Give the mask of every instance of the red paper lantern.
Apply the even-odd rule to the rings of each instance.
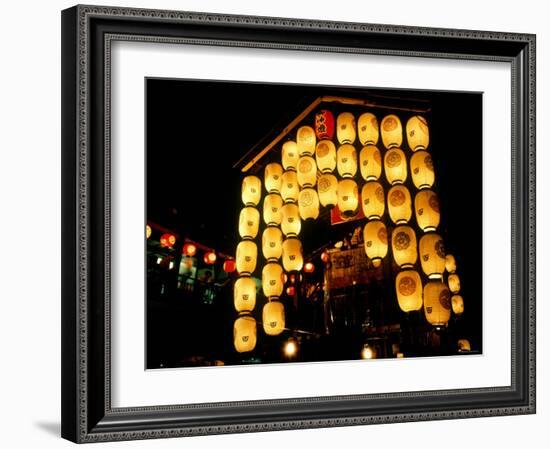
[[[166,233],[162,235],[160,239],[160,243],[162,247],[169,248],[173,247],[176,242],[176,238],[173,234],[167,233]]]
[[[236,263],[234,259],[227,259],[224,261],[223,268],[226,273],[231,273],[235,271],[236,269]]]
[[[327,251],[324,251],[321,255],[320,257],[322,261],[322,262],[327,263],[329,259],[329,255]]]
[[[312,273],[314,271],[315,267],[313,263],[311,262],[307,262],[304,266],[304,271],[307,273]]]
[[[292,286],[288,286],[286,290],[286,294],[289,296],[294,296],[295,294],[295,287],[291,285]]]
[[[320,110],[315,116],[315,132],[318,140],[327,139],[331,141],[334,135],[335,125],[334,115],[330,111],[326,110]]]
[[[195,244],[190,243],[186,243],[183,247],[183,254],[187,256],[191,257],[195,255],[197,251],[197,248]]]
[[[215,263],[217,259],[216,253],[213,251],[208,251],[204,256],[204,261],[205,263],[210,265]]]

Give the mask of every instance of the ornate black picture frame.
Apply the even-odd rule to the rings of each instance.
[[[522,34],[350,23],[91,6],[76,6],[62,12],[62,396],[62,436],[74,442],[91,442],[352,425],[535,413],[535,35]],[[178,43],[319,52],[352,53],[508,62],[511,66],[512,210],[511,386],[499,387],[304,398],[131,408],[112,408],[111,401],[110,205],[110,97],[111,43],[118,40],[164,43]]]

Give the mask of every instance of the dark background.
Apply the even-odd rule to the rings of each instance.
[[[426,114],[430,127],[430,145],[428,149],[432,156],[436,172],[435,190],[440,197],[441,221],[438,232],[443,238],[448,252],[456,257],[466,311],[459,324],[462,337],[469,338],[476,350],[481,352],[482,292],[482,162],[481,140],[482,118],[482,94],[476,93],[418,91],[407,90],[351,88],[187,80],[146,79],[147,219],[177,233],[179,238],[189,237],[228,255],[233,255],[239,239],[237,230],[238,216],[241,208],[240,187],[243,173],[233,167],[250,149],[285,125],[317,97],[324,95],[338,95],[407,104],[412,103],[430,107],[432,112]],[[218,302],[206,310],[201,306],[186,305],[174,299],[147,297],[147,367],[183,366],[179,361],[192,355],[205,354],[227,360],[232,349],[232,325],[236,317],[231,298]],[[315,227],[307,221],[301,234],[311,236],[304,242],[304,253],[313,249],[332,230],[326,224]],[[342,349],[339,357],[327,356],[323,359],[345,359],[352,356]],[[379,119],[393,111],[373,110]],[[410,113],[398,112],[404,126]],[[280,347],[280,338],[269,337],[276,347]],[[258,340],[261,344],[263,331],[258,328]],[[262,301],[258,299],[256,307],[261,312]],[[388,281],[388,289],[394,288],[392,279]],[[264,361],[275,361],[266,356]]]

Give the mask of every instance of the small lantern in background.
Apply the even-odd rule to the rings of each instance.
[[[247,176],[243,179],[241,192],[242,200],[243,204],[247,206],[257,206],[260,200],[261,196],[261,182],[259,178],[251,175]]]
[[[249,274],[253,273],[256,267],[257,259],[257,246],[253,241],[249,240],[243,240],[237,245],[236,258],[236,267],[239,274]]]
[[[435,181],[435,175],[432,157],[428,152],[420,150],[413,154],[410,159],[410,167],[412,180],[416,188],[420,190],[432,187]]]
[[[361,195],[362,209],[364,214],[367,219],[380,219],[384,213],[385,209],[385,196],[383,188],[381,184],[375,181],[371,181],[364,184],[362,188]]]
[[[417,115],[410,118],[407,122],[406,127],[406,131],[409,148],[414,152],[414,151],[427,149],[429,144],[429,129],[425,118]]]
[[[412,215],[412,209],[410,193],[406,187],[402,185],[396,185],[389,190],[387,204],[391,220],[396,224],[406,224],[410,219]]]
[[[160,243],[161,247],[167,248],[171,248],[175,245],[176,241],[176,239],[175,235],[168,233],[166,233],[162,235],[160,239]]]
[[[381,265],[382,259],[386,256],[388,248],[387,233],[386,225],[379,220],[374,220],[368,222],[365,226],[363,232],[364,247],[367,257],[372,260],[373,266],[377,267]]]
[[[306,188],[301,190],[298,198],[298,204],[300,216],[302,220],[313,219],[317,219],[319,215],[319,199],[317,193],[317,191],[311,188]]]
[[[149,239],[152,234],[152,228],[148,225],[146,225],[146,239]]]
[[[417,193],[415,197],[415,211],[417,224],[424,232],[435,231],[439,225],[440,219],[439,197],[431,190],[422,190]]]
[[[457,315],[461,315],[465,311],[463,297],[460,295],[453,295],[451,299],[452,307],[452,311]]]
[[[277,194],[269,194],[264,198],[263,209],[263,218],[266,225],[279,225],[281,222],[281,209],[283,205],[283,200],[281,196]]]
[[[257,339],[257,330],[256,321],[251,315],[245,315],[238,317],[234,324],[234,346],[237,352],[242,353],[251,351],[255,348]]]
[[[461,287],[460,280],[458,274],[450,274],[448,277],[447,281],[449,288],[450,291],[455,294],[459,292]]]
[[[458,352],[467,352],[471,351],[471,347],[470,342],[466,339],[459,339],[457,343],[458,348]]]
[[[413,311],[417,311],[421,309],[423,304],[423,290],[420,276],[415,270],[405,270],[397,274],[395,285],[396,285],[396,292],[399,306],[402,311],[407,313]]]
[[[300,241],[296,238],[288,238],[283,241],[282,250],[282,256],[283,266],[285,271],[289,272],[296,271],[300,271],[303,266],[303,262],[302,245]]]
[[[326,250],[322,252],[320,257],[322,262],[327,263],[329,260],[329,254]]]
[[[389,149],[395,147],[401,147],[403,138],[403,134],[402,125],[400,119],[395,115],[392,114],[385,116],[381,123],[381,131],[382,141],[385,147]]]
[[[205,253],[203,259],[205,264],[210,265],[214,265],[217,260],[217,256],[215,252],[210,250]]]
[[[183,254],[189,257],[193,257],[196,253],[197,251],[197,247],[195,244],[191,243],[185,243],[183,247]]]
[[[300,232],[301,228],[301,221],[299,212],[299,208],[296,204],[290,203],[284,205],[281,209],[281,229],[284,235],[288,237],[294,236],[293,237],[297,236]]]
[[[231,273],[235,272],[236,268],[236,264],[234,259],[227,259],[224,261],[223,268],[226,273]]]
[[[395,228],[392,234],[392,250],[394,259],[397,265],[402,268],[409,268],[413,267],[417,260],[417,246],[416,235],[414,231],[410,226],[403,225]]]
[[[283,268],[277,263],[270,262],[265,265],[262,271],[262,289],[264,294],[267,298],[274,297],[280,297],[283,292],[284,283],[283,276]]]
[[[382,162],[381,155],[379,150],[376,146],[372,145],[368,145],[363,147],[359,155],[359,160],[360,172],[363,179],[367,181],[378,180],[381,174],[382,170]]]
[[[277,163],[270,163],[266,165],[264,173],[264,184],[266,189],[268,193],[280,193],[282,182],[283,169],[281,165]]]
[[[357,154],[356,150],[354,146],[350,144],[343,144],[338,148],[337,155],[337,168],[339,175],[343,178],[351,178],[355,176],[357,172]]]
[[[300,187],[312,187],[316,184],[317,172],[317,168],[315,160],[310,156],[304,156],[299,158],[298,164],[297,179]]]
[[[313,155],[315,151],[316,141],[315,131],[311,127],[307,126],[303,126],[298,129],[297,134],[297,141],[298,152],[299,156],[309,156]]]
[[[422,270],[431,279],[441,279],[445,268],[445,250],[443,240],[438,234],[430,233],[421,237],[419,245],[419,252]]]
[[[262,237],[262,250],[264,258],[269,261],[276,260],[280,258],[282,254],[282,234],[281,230],[277,227],[272,226],[268,226],[263,232]]]
[[[286,141],[282,146],[282,154],[281,159],[284,170],[296,170],[297,165],[299,157],[297,142],[293,141]]]
[[[318,169],[321,173],[331,173],[335,170],[337,163],[336,148],[333,142],[329,140],[322,140],[317,144],[315,153],[316,157],[316,161]]]
[[[379,128],[378,121],[375,115],[371,113],[367,112],[359,116],[357,127],[358,127],[359,142],[360,141],[362,145],[376,145],[378,141],[379,137]]]
[[[306,262],[304,266],[304,272],[309,273],[313,273],[315,269],[315,267],[313,263],[311,262]]]
[[[281,197],[285,203],[290,202],[296,202],[298,197],[299,192],[299,188],[297,175],[295,171],[285,171],[282,176]]]
[[[402,184],[406,181],[407,175],[407,166],[405,153],[399,148],[393,148],[387,151],[384,157],[384,167],[386,179],[391,185]]]
[[[345,179],[340,181],[339,180],[337,193],[338,197],[338,207],[342,216],[346,217],[350,217],[355,215],[357,211],[359,204],[359,195],[358,188],[356,182],[352,179]]]
[[[287,296],[289,296],[291,297],[295,295],[296,291],[294,286],[292,285],[291,285],[287,287],[286,292]]]
[[[334,136],[335,122],[333,114],[328,110],[322,110],[315,114],[315,133],[318,140],[322,140],[324,139],[331,140]]]
[[[259,224],[260,219],[258,209],[249,206],[242,209],[240,213],[239,220],[239,234],[243,239],[246,238],[252,239],[255,238],[258,232]]]
[[[298,349],[298,345],[295,339],[291,338],[284,344],[283,351],[286,357],[291,358],[292,358],[297,355]]]
[[[336,205],[338,200],[338,181],[335,175],[329,174],[323,174],[318,178],[317,183],[317,189],[319,200],[321,205],[325,207],[332,207]]]
[[[254,310],[256,302],[256,281],[251,277],[240,277],[235,282],[233,291],[234,295],[234,307],[237,312],[250,312]]]
[[[376,355],[376,351],[374,347],[368,344],[365,344],[362,350],[361,357],[366,360],[371,359],[375,359],[377,354]]]
[[[424,310],[427,321],[432,325],[438,327],[446,325],[450,319],[451,313],[451,307],[450,292],[444,283],[440,281],[429,281],[424,288]]]
[[[353,114],[348,112],[344,112],[339,114],[337,118],[337,138],[340,144],[353,144],[356,138],[356,123]]]
[[[274,336],[279,335],[284,331],[285,327],[285,314],[284,305],[277,301],[270,301],[264,305],[262,313],[262,317],[263,327],[265,333],[270,336]]]
[[[445,263],[445,269],[446,269],[448,273],[455,273],[456,269],[457,269],[455,257],[451,254],[447,254],[446,256]]]

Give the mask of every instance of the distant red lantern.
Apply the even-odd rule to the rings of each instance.
[[[324,251],[321,255],[320,257],[322,261],[322,262],[327,263],[329,259],[329,255],[327,251]]]
[[[197,251],[197,248],[195,244],[190,243],[186,243],[183,247],[183,254],[187,256],[191,257],[195,255]]]
[[[288,286],[286,290],[286,294],[289,296],[294,296],[295,294],[295,287],[291,285],[292,286]]]
[[[223,267],[224,271],[228,273],[231,273],[235,271],[236,267],[236,263],[234,259],[226,259],[224,262]]]
[[[291,274],[290,277],[290,281],[293,285],[294,282],[295,284],[296,278],[294,274]]]
[[[166,233],[162,235],[160,239],[160,243],[162,247],[169,248],[173,247],[176,242],[176,238],[173,234],[167,233]]]
[[[216,253],[213,251],[208,251],[204,256],[204,261],[205,263],[210,265],[215,263],[217,259]]]
[[[334,137],[335,123],[334,116],[330,111],[326,110],[320,110],[315,116],[315,132],[318,140],[326,139],[330,140]]]
[[[313,263],[311,262],[307,262],[304,266],[304,271],[307,273],[312,273],[314,271],[315,267]]]

